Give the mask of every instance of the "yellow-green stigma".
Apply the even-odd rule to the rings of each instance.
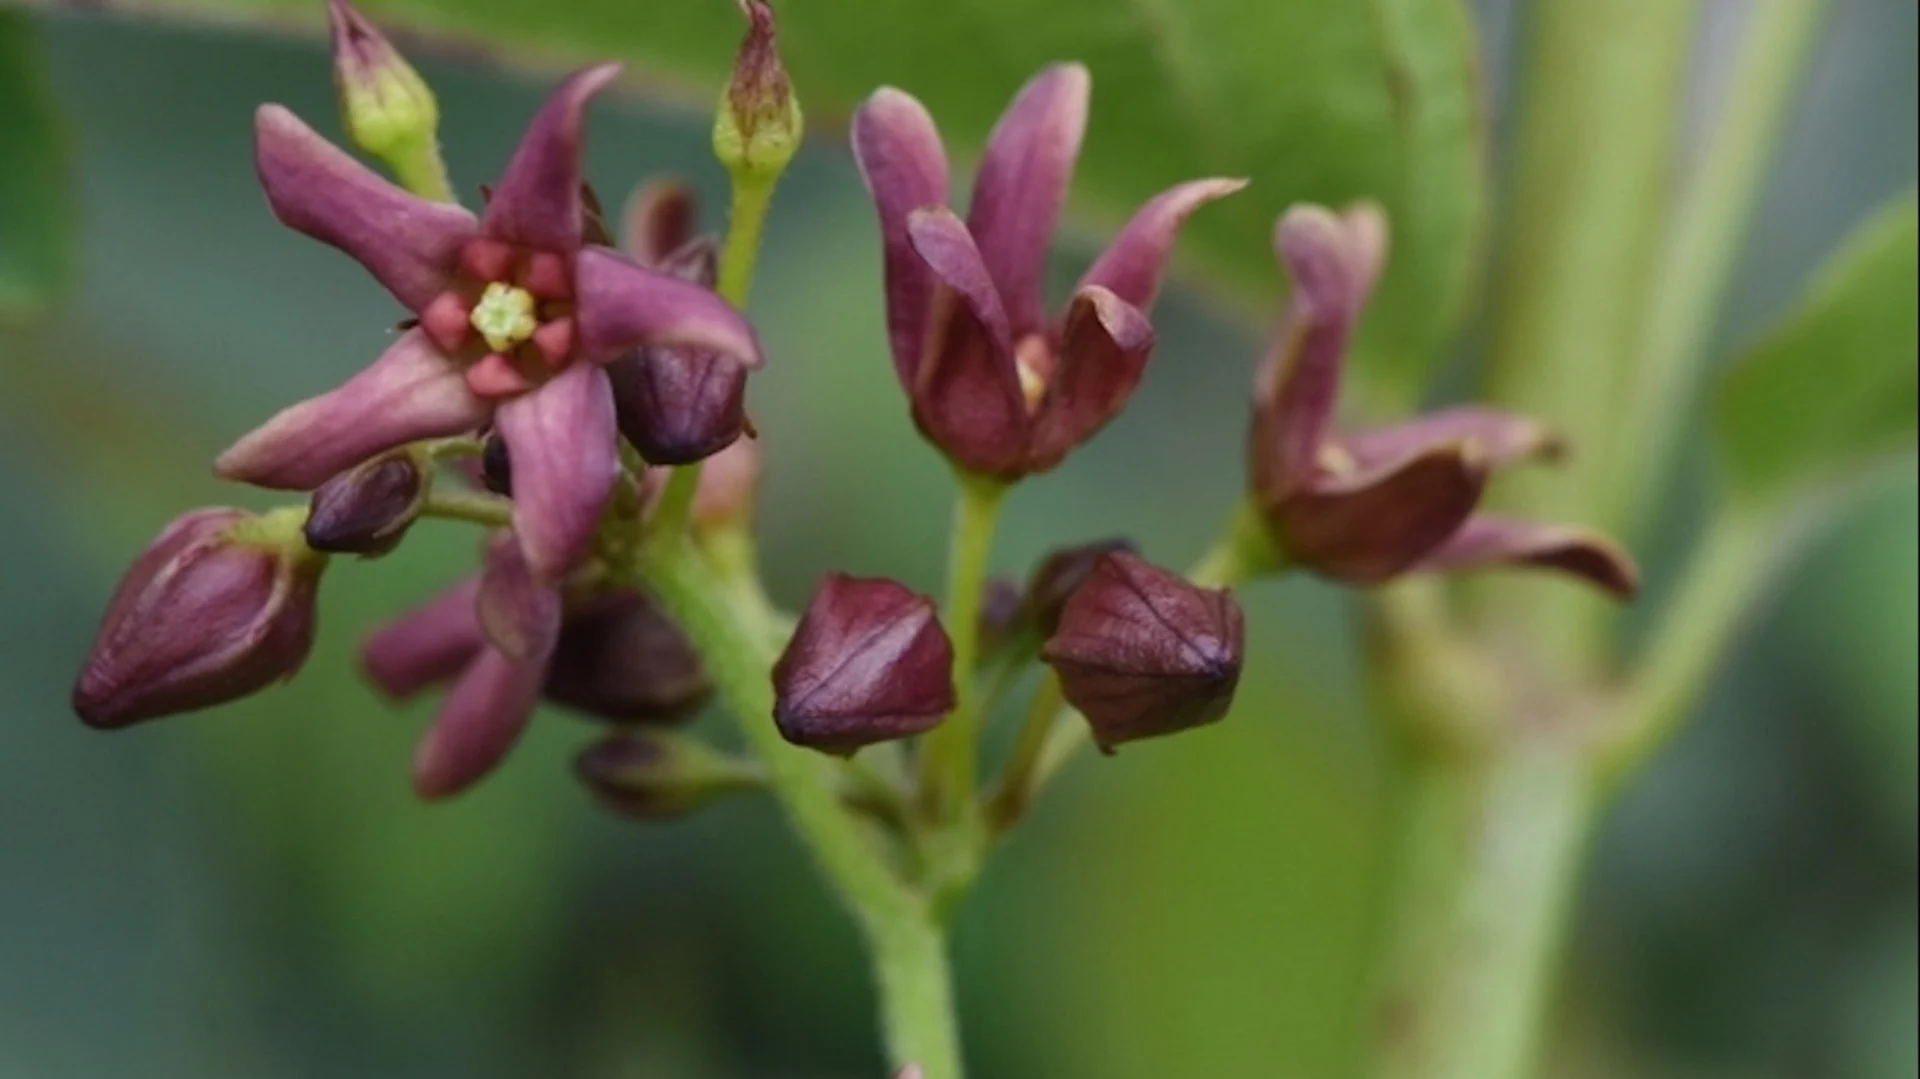
[[[502,282],[493,282],[488,285],[471,311],[469,322],[494,352],[508,352],[531,337],[538,325],[533,296],[525,290]]]

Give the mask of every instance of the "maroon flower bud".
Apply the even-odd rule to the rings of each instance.
[[[1139,548],[1129,540],[1118,538],[1054,550],[1037,566],[1028,582],[1024,599],[1028,614],[1042,637],[1051,637],[1058,629],[1061,613],[1066,603],[1088,578],[1104,555],[1115,552],[1137,553]]]
[[[1027,627],[1024,593],[1019,585],[1009,579],[996,577],[987,581],[982,590],[978,626],[979,646],[982,657],[993,656],[1020,636]]]
[[[506,441],[496,432],[490,432],[483,443],[480,474],[482,486],[493,493],[508,497],[512,495],[512,481],[510,456]]]
[[[72,696],[74,711],[90,726],[111,729],[170,714],[192,711],[239,699],[298,672],[313,642],[316,585],[326,561],[300,544],[294,517],[279,515],[258,517],[234,508],[208,508],[191,512],[173,521],[135,563],[117,589]]]
[[[748,369],[734,358],[710,351],[667,347],[644,348],[608,366],[620,431],[649,463],[668,465],[692,463],[714,455],[738,439],[746,426],[744,400]],[[717,275],[717,248],[712,237],[697,237],[666,255],[654,268],[666,274],[712,289]]]
[[[396,547],[419,513],[431,489],[431,476],[424,464],[410,452],[402,451],[372,459],[322,484],[312,495],[304,533],[308,546],[321,552],[382,555]]]
[[[1243,617],[1228,591],[1202,589],[1123,550],[1102,555],[1085,581],[1064,605],[1058,629],[1044,647],[1043,657],[1057,672],[1066,699],[1085,716],[1101,749],[1107,752],[1122,742],[1173,733],[1216,721],[1226,714],[1237,685],[1242,661]]]
[[[641,820],[662,820],[680,817],[723,796],[761,786],[765,780],[754,766],[720,753],[694,739],[645,728],[611,736],[587,746],[575,759],[575,774],[603,806],[623,816]]]
[[[619,722],[662,723],[691,717],[710,696],[712,688],[692,647],[675,625],[639,592],[625,591],[595,598],[567,613],[547,675],[544,694],[551,700],[580,711]]]
[[[951,643],[937,619],[932,601],[891,580],[857,578],[830,572],[816,590],[790,642],[774,668],[775,720],[783,736],[792,743],[844,756],[865,745],[915,734],[933,728],[955,706]]]

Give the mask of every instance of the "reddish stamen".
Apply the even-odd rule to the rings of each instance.
[[[575,337],[575,322],[570,316],[544,322],[532,333],[532,344],[551,366],[558,367],[564,363],[571,354]]]
[[[470,305],[453,291],[447,291],[436,296],[419,314],[420,327],[443,351],[452,351],[460,348],[468,341],[470,332]]]
[[[538,251],[529,253],[520,285],[540,300],[557,300],[572,297],[572,291],[567,260],[562,256],[551,252]]]
[[[465,378],[469,388],[477,395],[484,398],[499,398],[515,396],[531,389],[533,384],[515,367],[510,357],[497,352],[488,354],[466,370]]]
[[[460,261],[461,268],[474,277],[487,282],[504,280],[512,269],[514,250],[510,245],[496,240],[481,238],[468,242],[462,250]]]

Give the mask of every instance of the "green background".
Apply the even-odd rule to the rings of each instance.
[[[81,233],[76,287],[48,320],[0,340],[0,1076],[879,1076],[859,945],[764,802],[731,803],[672,828],[633,826],[596,814],[565,773],[567,755],[593,731],[569,716],[546,716],[500,776],[451,806],[422,808],[407,795],[406,760],[431,705],[394,712],[351,675],[352,649],[365,627],[466,571],[472,539],[452,526],[422,527],[398,556],[329,575],[320,649],[294,685],[216,712],[103,737],[73,720],[64,699],[116,573],[173,511],[202,502],[269,503],[211,480],[210,456],[271,409],[333,384],[371,357],[396,310],[352,262],[274,225],[251,178],[248,119],[257,101],[280,100],[333,132],[325,53],[312,38],[260,39],[63,13],[42,20],[57,95],[71,122]],[[1916,494],[1911,461],[1881,479],[1766,609],[1689,731],[1628,794],[1600,838],[1557,1024],[1555,1073],[1570,1076],[1910,1076],[1916,1073]],[[1377,750],[1356,690],[1350,603],[1334,588],[1295,580],[1247,589],[1251,659],[1242,704],[1223,726],[1078,764],[989,871],[961,919],[956,948],[970,1053],[980,1076],[1327,1076],[1338,1066],[1358,997],[1381,830]],[[792,606],[829,567],[937,586],[949,491],[942,463],[915,439],[883,352],[875,226],[838,137],[824,117],[777,205],[753,306],[773,360],[752,391],[770,458],[762,530],[775,597]],[[1159,308],[1161,343],[1139,399],[1097,443],[1013,496],[995,565],[1019,573],[1054,543],[1127,533],[1174,566],[1198,554],[1241,483],[1240,440],[1256,338],[1179,290]],[[1721,340],[1750,340],[1854,220],[1915,179],[1915,10],[1902,0],[1839,0],[1750,244]],[[502,162],[540,90],[467,53],[419,56],[440,97],[451,169],[467,191]],[[719,195],[700,114],[624,101],[594,117],[590,174],[610,200],[644,175],[670,170]],[[1508,6],[1482,4],[1500,134]],[[1665,591],[1688,522],[1678,512],[1664,544],[1645,553],[1652,590]],[[1725,61],[1725,18],[1707,24],[1700,71]],[[1064,283],[1093,248],[1074,241],[1056,267]]]

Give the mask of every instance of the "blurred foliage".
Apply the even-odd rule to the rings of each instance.
[[[68,196],[70,183],[67,142],[39,54],[31,19],[23,13],[0,10],[0,322],[21,319],[40,308],[70,277],[74,220]]]
[[[1769,500],[1780,498],[1793,486],[1832,483],[1891,452],[1911,452],[1920,406],[1920,217],[1912,194],[1864,223],[1815,279],[1807,298],[1728,375],[1716,405],[1716,420],[1728,481],[1739,498]]]
[[[1276,284],[1270,250],[1260,241],[1281,209],[1294,201],[1381,200],[1389,209],[1396,232],[1392,261],[1364,339],[1371,371],[1403,398],[1416,393],[1464,311],[1476,276],[1485,214],[1485,131],[1474,39],[1464,0],[1369,0],[1339,4],[1196,0],[1117,5],[1095,0],[976,0],[961,5],[918,0],[795,0],[780,5],[781,49],[810,117],[838,125],[875,86],[895,83],[922,98],[963,157],[977,151],[1014,89],[1044,64],[1062,57],[1081,58],[1095,73],[1096,100],[1076,185],[1077,202],[1112,226],[1153,192],[1207,174],[1254,177],[1252,188],[1197,217],[1184,234],[1183,251],[1243,298],[1263,298]],[[704,105],[723,83],[741,25],[731,3],[571,0],[560,19],[549,6],[513,0],[380,0],[363,6],[383,27],[476,44],[504,63],[544,68],[617,56],[654,90]],[[141,13],[267,25],[315,25],[324,12],[318,0],[136,0]]]
[[[325,56],[316,45],[58,17],[44,26],[55,84],[73,122],[84,229],[77,291],[53,320],[0,342],[0,1076],[127,1076],[879,1076],[856,937],[764,802],[724,806],[673,828],[640,828],[597,815],[565,775],[565,756],[589,731],[570,716],[544,716],[500,776],[451,806],[421,808],[405,789],[408,749],[430,706],[392,710],[352,677],[354,642],[366,627],[470,569],[470,535],[429,527],[388,562],[336,564],[325,590],[321,649],[294,684],[239,706],[108,737],[82,730],[65,709],[68,682],[119,567],[180,506],[265,496],[212,483],[205,462],[232,436],[285,402],[333,384],[373,355],[397,313],[351,262],[272,223],[248,167],[252,105],[278,99],[332,130]],[[1907,467],[1818,554],[1669,757],[1634,787],[1605,835],[1572,964],[1566,1075],[1885,1079],[1914,1075],[1916,501]],[[1349,1031],[1376,899],[1381,781],[1353,686],[1352,627],[1336,590],[1296,580],[1246,592],[1252,652],[1243,707],[1220,727],[1079,764],[993,864],[958,928],[960,985],[977,1074],[1003,1077],[1328,1076]],[[851,166],[822,139],[781,190],[755,306],[774,359],[752,390],[771,456],[763,529],[775,597],[792,605],[827,567],[937,583],[949,480],[937,455],[917,444],[884,357],[875,230]],[[870,16],[808,30],[807,0],[782,6],[803,94],[832,89],[843,105],[880,78],[921,93],[955,132],[977,136],[1037,59],[1078,53],[1099,82],[1081,194],[1097,219],[1194,168],[1194,142],[1165,82],[1105,75],[1149,47],[1180,49],[1180,33],[1268,11],[1225,3],[1020,8],[1021,34],[984,39],[988,6],[872,6]],[[1169,564],[1196,554],[1238,489],[1242,403],[1257,344],[1178,294],[1155,314],[1162,343],[1139,399],[1085,454],[1012,498],[996,568],[1018,574],[1050,544],[1124,532]],[[1773,314],[1848,220],[1913,180],[1913,9],[1896,0],[1847,0],[1730,323],[1742,333]],[[1318,5],[1331,54],[1229,33],[1243,55],[1191,53],[1202,89],[1254,78],[1320,88],[1291,99],[1319,120],[1230,113],[1275,161],[1255,174],[1264,209],[1221,210],[1197,245],[1234,245],[1247,281],[1270,282],[1262,217],[1289,192],[1336,199],[1410,160],[1350,133],[1378,130],[1380,86],[1327,83],[1336,56],[1379,60],[1343,5]],[[585,5],[563,25],[538,4],[463,4],[525,36],[536,60],[638,39],[635,19],[675,55],[638,73],[701,79],[738,33],[730,4]],[[539,93],[466,58],[420,50],[421,68],[443,96],[452,169],[469,190],[502,162]],[[608,106],[593,117],[592,174],[608,196],[658,169],[687,173],[717,206],[704,122]],[[1438,332],[1453,301],[1405,284],[1409,338]],[[1467,233],[1432,224],[1402,231],[1407,246],[1471,258]],[[453,0],[388,8],[425,31]],[[1403,29],[1443,8],[1376,1]],[[892,54],[854,47],[895,37],[924,44]],[[1443,162],[1432,196],[1458,193]],[[1069,281],[1086,248],[1055,268]]]

